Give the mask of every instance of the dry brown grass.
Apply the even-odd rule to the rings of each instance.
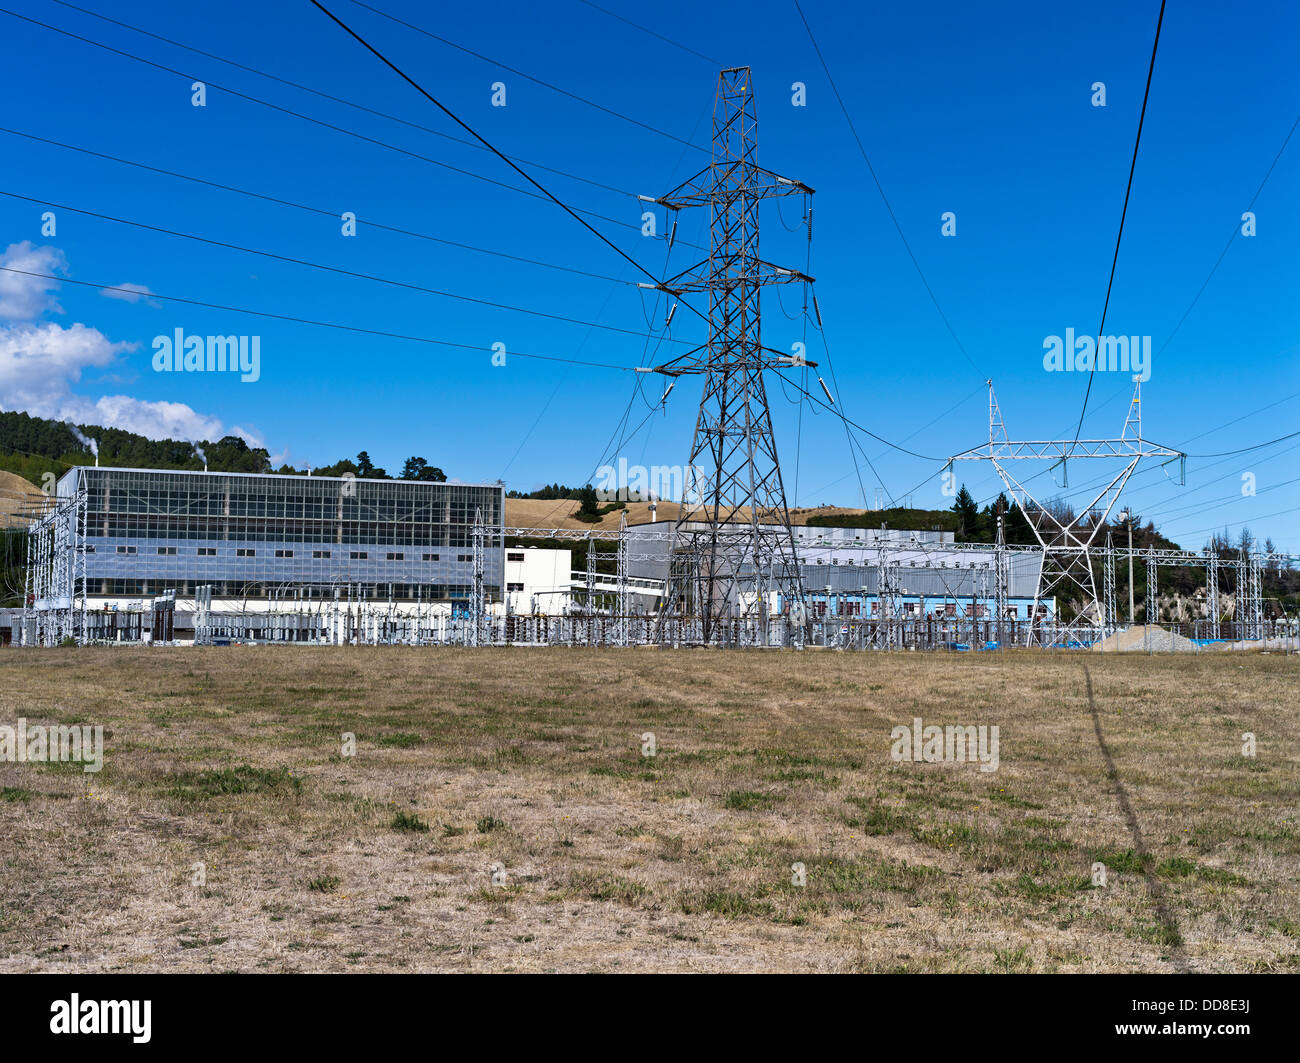
[[[301,970],[1264,971],[1300,969],[1297,658],[786,653],[782,652],[239,648],[4,651],[0,721],[102,722],[108,729],[104,770],[0,763],[0,970]],[[889,729],[918,715],[928,723],[999,725],[1001,769],[891,762]],[[1109,864],[1109,884],[1093,889],[1088,876],[1094,860]],[[641,757],[640,734],[655,732],[659,756]],[[1241,756],[1241,732],[1258,735],[1258,757]],[[356,732],[357,756],[340,757],[342,732]],[[792,862],[807,864],[807,887],[790,884]],[[206,887],[189,884],[194,863],[206,864]],[[494,862],[507,871],[504,887],[490,881]]]
[[[615,530],[620,526],[621,514],[626,513],[628,524],[645,524],[651,521],[649,503],[628,502],[623,510],[614,510],[604,515],[597,523],[586,523],[575,518],[580,502],[566,499],[548,500],[507,498],[505,502],[505,525],[511,527],[556,528],[586,530],[593,532]],[[860,515],[867,519],[870,511],[839,507],[824,506],[790,509],[791,524],[807,524],[810,517],[827,516]],[[657,506],[656,518],[660,523],[675,521],[680,513],[680,504],[662,500]],[[737,520],[748,520],[749,509],[743,506],[738,512]]]
[[[39,488],[23,477],[6,470],[0,470],[0,528],[26,528],[31,512],[45,501],[45,497]]]

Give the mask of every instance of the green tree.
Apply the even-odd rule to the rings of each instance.
[[[598,522],[601,518],[601,514],[597,496],[594,488],[591,484],[587,484],[576,493],[580,503],[578,509],[574,515],[578,520],[590,523]]]
[[[952,510],[958,517],[957,537],[964,541],[977,541],[979,530],[979,511],[977,503],[963,483],[956,497]]]
[[[403,480],[415,480],[429,482],[446,482],[446,476],[440,468],[432,466],[422,457],[412,456],[405,461],[401,475]]]

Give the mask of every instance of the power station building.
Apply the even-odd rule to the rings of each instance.
[[[484,543],[482,581],[489,600],[501,600],[503,577],[501,550],[504,503],[504,486],[315,476],[85,467],[75,467],[58,480],[56,521],[67,522],[53,537],[72,556],[54,592],[84,595],[89,610],[174,591],[178,598],[192,598],[199,587],[210,587],[212,599],[277,601],[333,598],[338,591],[354,599],[453,604],[470,599],[475,581],[474,537],[477,518]]]
[[[478,645],[528,627],[527,617],[550,617],[531,636],[544,640],[604,641],[663,609],[674,528],[668,522],[632,525],[602,541],[602,532],[556,531],[556,546],[587,538],[586,570],[574,571],[571,550],[507,544],[507,535],[530,531],[506,528],[504,485],[80,466],[63,475],[30,526],[25,604],[0,616],[14,643],[47,645],[62,641],[239,641],[460,643]],[[796,526],[793,530],[810,622],[997,618],[1030,620],[1041,553],[1028,548],[1007,548],[1000,557],[991,547],[954,542],[951,532]],[[780,616],[792,607],[773,590],[769,611]],[[1055,602],[1040,602],[1040,619],[1051,619]]]
[[[813,617],[877,617],[882,615],[882,597],[890,597],[889,608],[904,617],[959,614],[982,619],[996,617],[995,552],[992,546],[954,542],[953,532],[936,531],[800,526],[790,528],[799,559],[804,592]],[[672,526],[666,522],[628,526],[631,576],[663,581],[667,575]],[[1007,549],[1006,620],[1031,618],[1042,551],[1015,547]],[[1055,600],[1050,598],[1040,603],[1040,614],[1050,616],[1055,612]],[[682,528],[686,533],[707,531],[707,525],[688,522]],[[772,607],[779,610],[782,603],[774,601]]]

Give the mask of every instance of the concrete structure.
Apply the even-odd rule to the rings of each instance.
[[[530,547],[508,547],[504,553],[505,602],[510,612],[549,615],[564,614],[571,606],[574,585],[571,550]]]

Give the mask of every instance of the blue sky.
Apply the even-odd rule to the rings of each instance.
[[[10,10],[177,70],[170,74],[3,14],[5,128],[325,210],[313,214],[1,132],[0,245],[8,265],[90,283],[41,285],[12,273],[0,279],[0,406],[172,435],[238,428],[295,464],[331,462],[364,449],[390,470],[415,453],[464,481],[505,479],[512,489],[590,479],[603,459],[662,466],[687,461],[700,378],[682,378],[664,410],[619,445],[618,422],[642,423],[664,384],[626,371],[520,357],[541,354],[626,368],[661,361],[703,339],[702,322],[681,310],[663,337],[664,307],[635,287],[636,270],[554,205],[500,186],[525,183],[490,153],[310,94],[45,0],[12,0]],[[665,42],[579,0],[439,6],[392,0],[371,5],[490,58],[479,59],[344,0],[326,4],[465,121],[529,172],[656,276],[664,272],[665,242],[641,236],[639,194],[666,192],[707,163],[708,130],[719,63],[754,68],[762,165],[815,187],[812,262],[841,408],[860,425],[927,458],[902,454],[863,436],[865,492],[942,506],[940,460],[986,438],[986,377],[992,377],[1013,438],[1073,435],[1087,374],[1044,372],[1043,338],[1098,328],[1159,3],[802,4],[893,209],[965,355],[932,304],[864,164],[792,2],[601,4],[686,47]],[[1155,354],[1143,392],[1146,437],[1200,456],[1231,451],[1295,431],[1300,401],[1300,133],[1291,140],[1255,203],[1256,236],[1237,235],[1182,327],[1169,337],[1216,262],[1300,113],[1294,67],[1300,24],[1293,4],[1172,3],[1166,13],[1106,333],[1151,336]],[[467,135],[304,0],[194,5],[86,0],[79,7],[457,138]],[[1184,489],[1156,468],[1137,475],[1124,499],[1185,546],[1199,548],[1211,529],[1244,524],[1299,553],[1296,439],[1245,454],[1190,458]],[[862,504],[843,423],[771,381],[769,387],[790,504]],[[261,379],[153,371],[152,339],[184,333],[260,336]],[[77,214],[69,207],[574,320],[558,321],[334,274]],[[457,348],[385,338],[153,299],[108,298],[95,285],[140,286],[156,294],[463,344]],[[764,206],[762,257],[802,269],[806,246],[796,200]],[[1083,435],[1117,435],[1132,385],[1123,373],[1097,373]],[[764,343],[784,350],[804,335],[797,287],[764,295]],[[707,219],[698,211],[683,214],[669,274],[703,257]],[[238,98],[230,89],[437,161],[444,167]],[[386,231],[372,222],[568,268],[557,270]],[[1000,488],[991,467],[958,469],[981,502]],[[623,120],[520,76],[525,73],[644,124]],[[208,82],[206,107],[191,106],[194,79]],[[1070,472],[1072,490],[1098,476],[1081,464]],[[344,210],[360,218],[355,238],[339,233]],[[43,211],[55,211],[57,235],[41,235]],[[956,214],[957,236],[941,236],[943,212]],[[505,83],[506,106],[492,107],[492,83]],[[806,107],[791,104],[793,83],[806,84]],[[1106,83],[1106,107],[1091,105],[1096,81]],[[505,344],[506,366],[491,365],[492,344]],[[813,329],[807,355],[827,363]]]

